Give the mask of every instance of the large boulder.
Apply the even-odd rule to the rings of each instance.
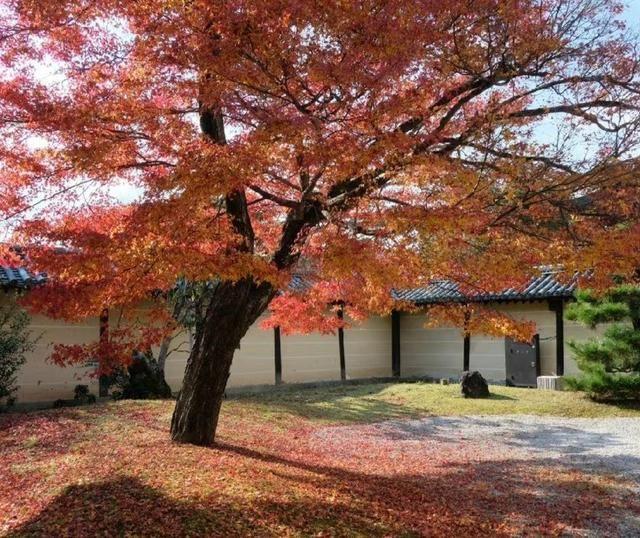
[[[480,373],[481,372],[475,371],[471,372],[467,371],[461,375],[461,391],[465,398],[488,398],[490,395],[487,382]]]

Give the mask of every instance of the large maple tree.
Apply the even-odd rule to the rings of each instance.
[[[391,290],[440,276],[474,289],[515,285],[536,265],[562,262],[567,271],[591,269],[596,278],[632,274],[640,260],[637,153],[640,97],[638,41],[620,20],[621,4],[612,0],[95,0],[0,0],[0,214],[36,268],[46,268],[50,282],[29,297],[33,306],[51,315],[73,318],[98,314],[105,305],[129,307],[153,296],[160,301],[179,279],[190,284],[195,319],[193,343],[172,422],[173,439],[198,444],[212,443],[233,353],[249,326],[271,306],[271,322],[289,330],[331,330],[343,322],[326,306],[339,300],[352,318],[392,309]],[[112,363],[126,358],[124,332],[98,344]],[[478,314],[473,329],[505,330],[505,319]],[[163,338],[150,327],[128,332],[126,338]],[[113,193],[124,185],[136,193],[127,203]],[[304,271],[304,285],[288,287],[291,277]],[[443,316],[469,316],[454,309],[440,309]],[[80,360],[71,351],[61,361]]]

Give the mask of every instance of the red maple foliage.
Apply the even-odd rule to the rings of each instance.
[[[0,157],[1,161],[0,214],[15,232],[14,240],[27,247],[32,264],[51,274],[50,284],[31,297],[34,306],[53,316],[75,318],[98,313],[106,304],[130,307],[148,299],[152,290],[168,291],[180,276],[190,282],[215,281],[215,288],[200,301],[203,318],[197,329],[183,393],[185,401],[206,393],[220,398],[235,349],[249,326],[272,304],[274,324],[299,330],[332,330],[337,322],[326,300],[341,300],[352,317],[391,310],[390,288],[418,284],[433,277],[448,278],[475,289],[500,288],[521,283],[534,265],[563,263],[567,271],[592,269],[602,286],[612,273],[628,276],[637,269],[640,256],[637,155],[640,93],[636,39],[620,22],[621,3],[615,0],[365,0],[356,2],[300,0],[217,1],[1,0],[0,5]],[[299,269],[302,257],[314,273],[311,285],[273,300]],[[134,199],[125,204],[113,193],[124,185],[135,189]],[[198,366],[202,360],[216,365],[206,377]],[[215,425],[219,400],[208,423]]]

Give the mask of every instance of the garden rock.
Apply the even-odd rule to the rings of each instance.
[[[461,391],[465,398],[488,398],[490,395],[487,382],[478,371],[468,372],[463,372],[461,379]]]

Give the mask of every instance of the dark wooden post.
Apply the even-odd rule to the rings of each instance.
[[[344,331],[343,327],[339,327],[338,330],[339,357],[340,361],[340,377],[342,381],[346,380],[346,362],[345,358],[344,335]],[[342,308],[337,311],[337,315],[340,320],[344,320],[344,312]]]
[[[468,326],[470,319],[470,312],[466,311],[464,318],[464,326],[463,328],[464,332],[463,355],[463,371],[469,371],[470,367],[470,334],[468,330]]]
[[[281,340],[280,327],[274,327],[274,349],[275,371],[275,384],[278,385],[282,383],[282,361],[281,344]]]
[[[393,377],[400,377],[401,373],[401,356],[400,333],[401,329],[400,320],[400,312],[393,309],[391,316],[392,332],[391,345],[392,373]]]
[[[564,375],[564,304],[563,299],[559,298],[560,299],[553,299],[549,300],[549,308],[555,313],[556,335],[556,375],[560,376]]]
[[[98,357],[99,367],[102,367],[103,357],[103,348],[108,343],[109,337],[109,310],[105,307],[101,312],[99,319],[99,330],[100,356]],[[100,375],[99,380],[99,396],[104,397],[108,396],[108,377],[104,375]]]
[[[469,333],[465,333],[464,339],[463,358],[463,371],[469,371],[470,365],[470,337]]]

